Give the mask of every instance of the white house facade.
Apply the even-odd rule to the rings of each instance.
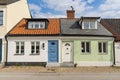
[[[31,17],[28,6],[27,1],[28,0],[8,0],[10,1],[6,0],[1,0],[0,3],[0,61],[4,66],[4,64],[6,61],[6,43],[5,36],[9,30],[11,30],[21,19],[25,17],[25,18],[29,18]]]

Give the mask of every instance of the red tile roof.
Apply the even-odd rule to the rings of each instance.
[[[51,18],[47,20],[49,21],[47,29],[27,29],[27,24],[28,20],[26,19],[22,19],[11,31],[7,34],[10,35],[59,35],[60,33],[60,20],[55,18]]]

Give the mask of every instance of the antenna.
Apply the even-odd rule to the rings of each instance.
[[[73,9],[71,10],[74,10],[73,6],[69,6]]]

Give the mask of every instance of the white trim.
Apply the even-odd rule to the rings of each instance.
[[[112,66],[113,64],[113,62],[111,61],[76,61],[73,63],[78,65],[76,66]]]
[[[112,39],[113,41],[114,39],[114,37],[95,37],[83,36],[85,37],[81,36],[76,37],[78,36],[70,36],[72,37],[68,36],[64,36],[66,37],[62,36],[63,37],[56,36],[57,37],[51,36],[46,36],[48,37],[44,36],[42,36],[38,37],[40,36],[36,37],[31,37],[27,36],[29,37],[7,37],[8,40],[14,40],[12,39],[17,40],[21,40],[26,39],[24,40],[28,39],[37,40],[42,40],[46,39],[50,40],[48,39],[53,40],[59,39],[68,40],[66,41],[71,40],[79,40],[77,39],[84,40],[100,40],[98,41],[102,40],[106,40],[107,41]]]

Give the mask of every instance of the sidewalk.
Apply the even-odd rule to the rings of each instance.
[[[20,72],[29,73],[58,73],[56,72],[60,73],[65,72],[65,73],[72,72],[97,72],[95,73],[100,72],[102,72],[100,73],[105,72],[110,72],[108,73],[116,72],[120,72],[120,67],[83,67],[69,68],[62,68],[64,67],[60,68],[61,67],[55,68],[47,68],[39,66],[9,66],[2,68],[1,66],[0,68],[0,72],[16,72],[20,73],[18,72],[22,73]]]

